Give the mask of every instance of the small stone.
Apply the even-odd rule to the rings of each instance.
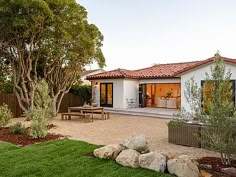
[[[212,169],[212,165],[208,164],[201,164],[200,163],[199,168],[203,169],[210,170]]]
[[[205,170],[201,170],[200,173],[200,177],[212,177],[213,175],[206,171]]]

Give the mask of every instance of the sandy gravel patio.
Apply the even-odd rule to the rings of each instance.
[[[119,143],[121,140],[126,139],[132,136],[143,134],[147,137],[151,150],[161,152],[171,152],[176,155],[183,154],[190,155],[191,157],[212,156],[216,156],[217,154],[211,151],[206,150],[197,148],[180,146],[168,143],[168,135],[167,122],[170,120],[163,119],[146,117],[134,116],[121,115],[115,114],[111,115],[111,119],[107,120],[102,120],[96,119],[91,123],[85,123],[80,119],[75,118],[71,120],[62,121],[59,114],[56,119],[51,122],[57,126],[49,131],[51,132],[66,135],[71,139],[80,140],[96,144],[103,145],[115,143]],[[12,120],[12,122],[23,121],[27,126],[30,122],[24,121],[24,118],[16,118]]]

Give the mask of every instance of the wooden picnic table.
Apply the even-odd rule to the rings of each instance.
[[[87,111],[90,112],[92,116],[92,121],[93,119],[93,113],[96,112],[101,111],[101,118],[104,119],[104,107],[91,107],[93,106],[88,107],[84,107],[80,106],[81,107],[68,107],[68,113],[75,111],[80,111],[81,114],[84,114],[82,113]]]

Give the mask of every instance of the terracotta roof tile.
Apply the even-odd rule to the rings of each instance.
[[[160,64],[150,67],[142,69],[134,70],[118,69],[101,73],[93,75],[87,77],[87,79],[91,80],[96,79],[103,79],[122,78],[135,78],[139,79],[146,78],[165,78],[170,77],[168,78],[175,77],[179,77],[178,75],[182,73],[195,68],[204,64],[206,64],[213,61],[214,57],[201,61],[186,62],[180,63]],[[236,59],[232,59],[224,57],[221,58],[226,62],[232,63],[236,64]]]

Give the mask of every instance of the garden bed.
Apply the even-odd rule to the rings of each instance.
[[[226,166],[222,164],[221,159],[216,157],[204,157],[202,158],[197,160],[199,164],[199,168],[202,170],[205,170],[212,174],[213,174],[214,177],[235,177],[236,175],[236,173],[233,174],[233,171],[235,172],[236,169],[236,160],[233,160],[231,165],[230,166]],[[227,168],[233,168],[230,170],[226,170],[228,171],[226,172],[223,170]],[[234,170],[231,170],[234,168],[235,168]]]
[[[57,134],[51,134],[49,132],[45,138],[37,139],[31,139],[33,138],[29,136],[29,128],[26,128],[26,129],[25,133],[21,135],[19,134],[15,134],[11,133],[9,127],[4,127],[6,128],[0,128],[0,141],[8,142],[14,144],[24,146],[41,142],[45,142],[46,141],[58,139],[62,137],[63,137],[63,135]],[[49,125],[49,128],[55,127],[53,125]]]

